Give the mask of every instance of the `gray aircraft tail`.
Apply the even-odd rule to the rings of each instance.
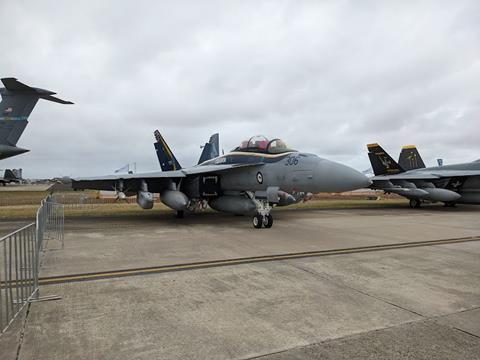
[[[173,154],[168,145],[163,138],[158,130],[155,130],[154,134],[156,141],[154,144],[157,155],[162,171],[167,171],[178,170],[182,169],[179,163]]]
[[[415,145],[407,145],[403,146],[399,157],[399,164],[405,171],[417,169],[424,168],[426,167]]]
[[[33,110],[38,100],[42,99],[63,104],[74,104],[71,102],[62,100],[53,96],[55,93],[51,91],[38,88],[31,87],[20,82],[14,78],[1,78],[4,88],[0,88],[0,93],[2,100],[0,103],[0,159],[20,154],[29,151],[15,146],[27,125],[29,116]]]
[[[215,134],[214,134],[210,137],[209,142],[205,143],[203,150],[199,159],[198,164],[202,163],[208,160],[215,158],[219,156],[219,134],[217,133]]]
[[[367,144],[369,158],[375,175],[397,174],[405,171],[378,143]]]
[[[4,185],[8,183],[15,182],[20,182],[22,179],[22,169],[6,169],[4,172],[3,178],[0,178],[0,183]]]

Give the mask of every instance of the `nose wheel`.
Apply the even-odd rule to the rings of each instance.
[[[256,214],[253,218],[253,224],[254,228],[261,228],[263,223],[263,219],[262,215],[258,214]]]
[[[252,221],[254,228],[260,229],[262,226],[266,228],[271,228],[273,224],[273,216],[270,214],[262,215],[258,213],[253,217]]]
[[[421,206],[421,200],[419,199],[410,199],[409,204],[410,208],[420,208]]]
[[[273,218],[271,214],[268,214],[263,217],[263,226],[266,228],[271,228],[273,224]]]

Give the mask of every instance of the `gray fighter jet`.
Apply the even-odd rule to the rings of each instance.
[[[0,88],[0,93],[2,100],[0,103],[0,159],[3,159],[21,154],[30,151],[16,146],[16,145],[28,123],[28,118],[39,99],[43,99],[63,104],[74,104],[71,102],[62,100],[53,96],[55,93],[51,91],[38,88],[31,87],[20,82],[14,78],[1,78],[4,88]]]
[[[382,190],[386,193],[394,193],[410,199],[410,207],[419,208],[423,202],[442,202],[447,206],[454,206],[458,203],[467,204],[480,204],[480,159],[472,162],[432,167],[426,167],[416,147],[412,145],[404,147],[400,155],[399,163],[395,162],[385,150],[379,144],[367,144],[369,158],[375,175],[371,180],[373,181],[371,188]]]
[[[237,214],[252,214],[254,228],[270,228],[274,221],[270,213],[273,206],[285,206],[300,202],[313,193],[324,192],[342,192],[369,186],[370,182],[364,175],[347,166],[321,158],[316,155],[297,151],[290,148],[280,139],[269,140],[263,136],[255,136],[243,142],[229,153],[222,155],[218,155],[218,134],[214,135],[206,145],[198,165],[188,168],[182,168],[160,133],[155,130],[156,143],[154,144],[162,171],[158,172],[117,175],[80,179],[72,179],[72,188],[80,189],[115,190],[121,197],[133,195],[137,195],[137,202],[143,209],[151,209],[153,205],[153,193],[160,193],[160,199],[168,207],[177,211],[177,217],[183,217],[184,211],[193,211],[204,208],[208,205],[215,210]]]

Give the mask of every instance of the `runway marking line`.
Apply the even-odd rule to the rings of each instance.
[[[207,268],[237,265],[253,263],[285,260],[303,258],[314,257],[349,254],[407,248],[448,244],[476,241],[480,241],[480,236],[471,237],[413,242],[378,245],[314,251],[250,257],[205,261],[188,263],[157,266],[106,271],[55,276],[43,277],[39,278],[39,285],[49,285],[72,282],[89,281],[113,278],[159,273],[200,269]]]

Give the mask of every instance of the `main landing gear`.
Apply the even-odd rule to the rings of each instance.
[[[409,204],[410,207],[413,208],[420,208],[421,206],[421,200],[419,199],[410,199]]]

